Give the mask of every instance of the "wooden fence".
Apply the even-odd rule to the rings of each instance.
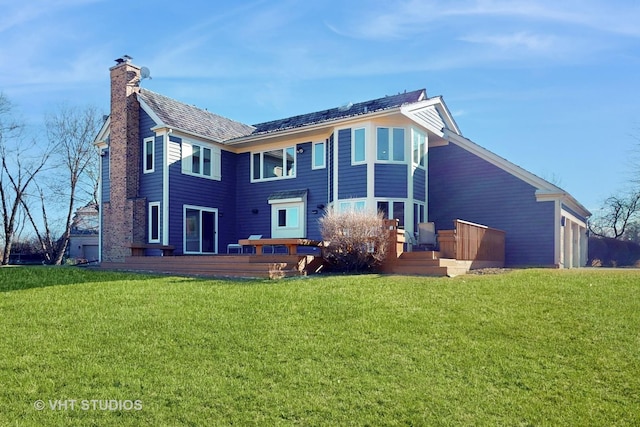
[[[480,261],[491,261],[503,264],[505,259],[505,232],[501,230],[490,228],[486,226],[461,220],[454,220],[454,230],[438,230],[438,241],[440,248],[440,255],[444,258],[451,258],[459,260]]]

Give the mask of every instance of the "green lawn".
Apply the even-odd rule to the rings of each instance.
[[[499,275],[422,278],[395,276],[333,276],[275,281],[233,281],[154,276],[81,270],[71,267],[0,268],[0,425],[145,425],[162,426],[195,425],[494,425],[517,426],[542,425],[640,425],[640,271],[591,271],[523,270]]]

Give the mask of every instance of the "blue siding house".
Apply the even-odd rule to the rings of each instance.
[[[101,261],[120,263],[131,245],[146,245],[148,255],[162,255],[161,247],[171,247],[176,255],[227,253],[227,246],[254,234],[271,237],[320,239],[319,221],[325,209],[382,211],[412,235],[417,235],[421,223],[434,222],[436,229],[451,229],[456,218],[506,231],[506,265],[518,266],[529,265],[572,267],[586,263],[587,221],[590,213],[567,192],[464,138],[441,97],[428,97],[423,89],[274,121],[250,125],[231,120],[139,87],[141,69],[124,57],[111,70],[111,114],[96,139],[101,155]]]

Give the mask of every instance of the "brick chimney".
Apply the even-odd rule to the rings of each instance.
[[[102,261],[107,262],[122,262],[131,252],[128,245],[132,243],[143,243],[145,238],[146,222],[146,200],[139,196],[141,142],[139,132],[139,113],[140,107],[136,95],[139,91],[140,67],[131,63],[131,57],[126,55],[116,60],[117,64],[110,69],[111,93],[110,131],[109,136],[110,176],[110,201],[103,205],[102,246]]]

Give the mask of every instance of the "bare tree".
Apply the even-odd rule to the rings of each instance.
[[[24,203],[25,208],[44,252],[47,261],[57,265],[61,264],[68,245],[73,225],[74,211],[80,206],[97,201],[98,156],[92,142],[102,123],[101,117],[93,107],[80,108],[65,106],[61,106],[56,112],[46,117],[46,123],[48,138],[52,147],[52,162],[56,164],[55,177],[49,180],[45,190],[44,186],[38,186],[38,194],[42,223],[39,227],[31,209]],[[61,225],[61,235],[57,237],[56,229],[53,225],[56,219],[51,216],[54,205],[60,206],[60,210],[64,212],[64,217],[60,219]]]
[[[0,202],[2,225],[2,238],[4,242],[1,263],[6,266],[9,262],[12,245],[20,225],[20,208],[23,204],[29,187],[33,184],[36,176],[44,170],[50,153],[46,149],[34,155],[33,144],[24,144],[21,138],[24,125],[15,120],[12,114],[12,106],[7,97],[0,93],[0,160],[2,164],[0,171]]]
[[[605,237],[611,237],[618,240],[626,234],[630,225],[640,218],[640,191],[636,191],[625,195],[620,195],[612,196],[605,200],[602,212],[593,219],[590,224],[590,232],[598,236]]]

